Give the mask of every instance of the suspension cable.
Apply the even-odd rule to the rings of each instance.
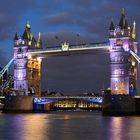
[[[3,77],[4,74],[8,69],[12,63],[14,59],[12,58],[8,63],[0,72],[0,78]]]

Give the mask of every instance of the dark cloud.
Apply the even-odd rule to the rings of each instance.
[[[134,12],[139,10],[139,1],[136,2],[136,4],[133,0],[121,1],[122,0],[116,1],[104,0],[100,1],[94,0],[95,1],[89,0],[88,1],[82,0],[68,0],[66,5],[64,0],[62,0],[61,0],[60,5],[58,4],[56,0],[54,5],[49,5],[51,10],[51,6],[53,7],[57,7],[61,6],[62,1],[64,2],[65,6],[68,9],[63,8],[64,4],[59,12],[56,10],[51,16],[49,15],[45,15],[43,19],[43,21],[46,25],[50,26],[54,26],[59,28],[66,25],[68,30],[69,28],[74,32],[76,28],[79,28],[81,32],[87,35],[89,34],[93,35],[94,40],[106,40],[108,37],[108,30],[111,18],[113,17],[116,25],[118,24],[120,17],[122,8],[124,8],[126,12],[130,25],[131,25],[133,20],[135,19],[139,25],[140,19],[139,12]],[[73,27],[72,29],[70,28]]]
[[[0,14],[0,28],[1,26],[0,31],[0,40],[4,40],[10,38],[12,34],[10,33],[14,33],[13,32],[15,29],[16,24],[18,19],[16,18],[18,17],[12,17],[8,15],[2,14]]]
[[[77,33],[66,31],[62,31],[64,32],[51,32],[43,34],[42,35],[43,45],[44,49],[45,47],[60,46],[63,42],[67,42],[71,45],[76,44],[74,45],[79,44],[83,44],[87,43],[92,42],[92,37],[88,36],[88,37],[84,35],[77,32]]]
[[[33,6],[34,2],[33,0],[23,0],[25,1],[13,0],[12,2],[8,0],[3,0],[5,1],[1,1],[0,8],[0,28],[1,26],[0,31],[0,40],[10,39],[8,38],[14,39],[11,37],[15,36],[13,35],[16,30],[17,25],[18,27],[18,22],[20,18],[21,18],[23,13],[26,12],[27,9]]]
[[[10,6],[8,6],[9,0],[6,0],[1,2],[0,11],[1,15],[4,16],[4,22],[7,27],[3,26],[3,29],[0,29],[0,39],[4,39],[8,37],[12,30],[15,31],[15,27],[17,26],[19,18],[19,16],[21,16],[28,11],[32,11],[33,14],[40,15],[40,17],[42,17],[44,25],[46,25],[42,27],[47,27],[46,30],[51,27],[53,33],[55,30],[60,31],[62,27],[69,31],[75,32],[79,31],[83,34],[89,35],[87,34],[89,34],[93,35],[93,39],[95,36],[95,40],[103,40],[107,38],[108,31],[107,31],[111,17],[115,17],[114,18],[117,25],[119,15],[122,8],[125,8],[129,19],[132,21],[133,17],[138,23],[139,24],[140,23],[140,19],[139,12],[134,12],[139,10],[139,6],[140,2],[138,1],[134,2],[133,0],[125,0],[127,1],[115,0],[116,1],[104,0],[101,1],[97,0],[87,0],[89,1],[81,0],[54,0],[53,2],[50,0],[45,1],[45,0],[40,1],[34,0],[26,0],[22,1],[14,0],[10,4]],[[3,25],[3,21],[2,23],[0,19],[0,26]],[[10,21],[9,23],[7,19],[11,20]],[[32,16],[35,18],[35,15]],[[53,29],[52,27],[54,27],[54,31]],[[37,23],[32,23],[35,24]]]
[[[24,11],[28,8],[34,6],[35,2],[34,0],[26,0],[22,1],[16,0],[12,0],[12,2],[8,0],[3,0],[2,2],[1,0],[0,11],[0,12],[9,14],[10,15],[16,14],[15,15],[19,14]]]
[[[90,7],[96,0],[94,0],[94,1],[93,3],[93,0],[86,0],[88,1],[82,0],[67,0],[74,5],[75,7],[75,5],[81,7],[85,6],[86,7]]]
[[[47,24],[52,25],[56,25],[54,26],[59,25],[63,24],[64,26],[64,24],[71,25],[75,23],[75,20],[74,19],[72,20],[73,17],[71,13],[65,12],[61,13],[52,15],[47,15],[49,16],[44,17],[44,21],[45,20]]]
[[[28,9],[30,9],[34,4],[35,3],[34,0],[26,0],[22,1],[16,0],[8,1],[10,0],[3,0],[5,1],[1,1],[0,8],[0,44],[1,48],[0,53],[1,53],[0,58],[0,67],[2,67],[6,65],[11,58],[12,56],[13,51],[12,50],[13,44],[12,40],[13,42],[14,35],[17,30],[18,24],[22,17],[24,13],[26,13]]]

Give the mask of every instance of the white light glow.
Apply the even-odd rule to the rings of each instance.
[[[37,61],[40,62],[43,60],[39,57],[37,57]]]
[[[135,59],[140,63],[140,58],[136,55],[138,54],[136,54],[132,51],[130,49],[130,52]]]
[[[129,50],[128,44],[125,44],[124,46],[124,50],[126,51],[130,51]]]
[[[29,53],[28,58],[29,59],[33,58],[32,57]]]

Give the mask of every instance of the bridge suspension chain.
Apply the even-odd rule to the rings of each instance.
[[[8,63],[0,72],[0,78],[2,78],[4,74],[8,69],[12,63],[14,59],[12,58]]]
[[[8,71],[8,70],[14,59],[12,58],[8,63],[0,72],[0,78],[2,81],[0,87],[0,94],[3,95],[3,90],[8,87],[9,87],[9,86],[13,81],[13,77],[12,76],[10,77],[8,76],[6,81],[3,81],[3,78],[6,71]]]
[[[130,51],[131,55],[136,59],[139,64],[140,62],[140,58],[136,53],[131,50]]]

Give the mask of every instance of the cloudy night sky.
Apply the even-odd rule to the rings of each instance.
[[[39,31],[41,32],[43,43],[43,48],[59,45],[63,42],[66,41],[72,44],[86,43],[93,42],[108,41],[108,30],[111,18],[113,18],[116,25],[117,25],[120,19],[122,8],[124,8],[127,16],[129,25],[131,26],[134,19],[136,21],[138,34],[140,30],[140,13],[140,0],[124,0],[126,1],[118,0],[24,0],[22,1],[18,0],[5,0],[1,1],[0,8],[0,53],[1,51],[0,60],[0,65],[3,66],[12,58],[13,54],[13,38],[16,31],[21,36],[25,28],[26,22],[29,21],[31,25],[31,30],[36,37]],[[57,91],[62,92],[68,94],[75,94],[88,91],[89,92],[100,92],[103,87],[108,88],[110,80],[109,79],[110,70],[109,63],[109,55],[104,53],[94,54],[76,56],[47,58],[43,60],[42,73],[42,87],[44,91],[48,88],[52,91]]]

